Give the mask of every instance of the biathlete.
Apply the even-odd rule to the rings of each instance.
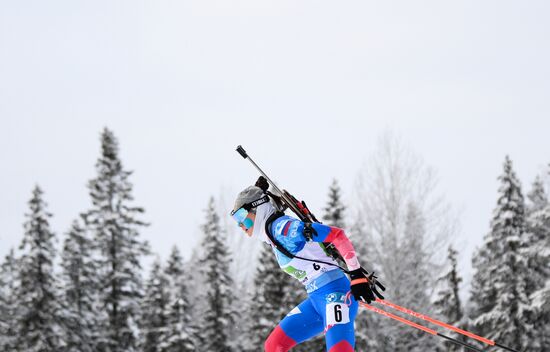
[[[308,298],[290,311],[287,315],[271,333],[265,342],[265,352],[286,352],[296,345],[324,332],[327,352],[353,352],[355,345],[354,322],[358,308],[358,301],[370,302],[375,300],[372,288],[368,278],[361,268],[352,244],[342,229],[317,223],[305,223],[281,212],[276,201],[267,194],[269,185],[260,178],[256,184],[245,189],[238,194],[231,216],[247,234],[271,245],[282,270],[299,280],[305,287]],[[333,258],[327,254],[323,244],[328,242],[333,245],[346,263],[351,281]]]

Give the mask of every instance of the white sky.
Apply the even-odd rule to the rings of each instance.
[[[72,220],[90,204],[85,183],[95,175],[94,165],[99,153],[99,132],[106,125],[119,137],[125,167],[134,171],[136,204],[146,207],[146,219],[153,224],[143,234],[163,257],[176,242],[187,256],[195,243],[209,195],[233,194],[256,179],[256,171],[233,151],[236,145],[243,144],[254,158],[285,187],[308,201],[313,210],[323,208],[331,178],[339,178],[346,196],[352,199],[353,183],[361,164],[373,149],[377,137],[387,129],[397,130],[419,155],[439,171],[441,189],[456,208],[462,209],[462,266],[468,267],[471,252],[487,230],[496,199],[497,180],[505,154],[509,153],[526,188],[550,161],[550,46],[549,1],[321,1],[254,0],[54,1],[0,0],[0,256],[20,242],[27,203],[35,183],[41,184],[53,215],[52,227],[59,234],[66,232]]]

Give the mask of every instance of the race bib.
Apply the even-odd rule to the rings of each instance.
[[[334,302],[326,305],[326,314],[327,326],[332,325],[342,324],[346,324],[350,322],[349,313],[349,306],[344,303]]]

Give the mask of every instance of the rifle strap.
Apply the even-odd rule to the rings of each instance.
[[[265,231],[270,240],[276,248],[276,249],[289,258],[295,258],[315,263],[319,263],[323,264],[338,267],[346,273],[350,272],[348,270],[336,264],[307,258],[300,257],[293,254],[289,251],[278,241],[274,237],[271,232],[271,226],[275,220],[285,215],[283,212],[276,212],[271,215],[268,218],[265,225]]]

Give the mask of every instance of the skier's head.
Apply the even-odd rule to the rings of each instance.
[[[271,203],[269,197],[266,193],[269,185],[265,182],[260,182],[260,178],[256,184],[256,185],[248,187],[239,193],[236,199],[231,215],[241,229],[246,232],[248,236],[261,235],[265,232],[264,228],[266,219],[273,213],[275,209]]]

